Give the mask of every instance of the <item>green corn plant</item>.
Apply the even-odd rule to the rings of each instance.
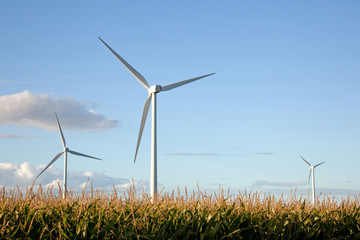
[[[40,185],[35,193],[32,186],[24,195],[18,188],[7,191],[3,187],[0,191],[0,239],[7,239],[336,239],[355,239],[360,237],[360,211],[359,196],[348,197],[340,202],[335,202],[330,196],[324,196],[323,200],[317,199],[316,209],[303,197],[298,198],[294,195],[288,199],[281,197],[277,199],[269,194],[245,192],[231,194],[221,189],[216,193],[211,194],[197,190],[189,194],[186,188],[182,196],[180,189],[168,193],[161,193],[154,200],[145,192],[138,194],[133,187],[123,194],[118,194],[114,188],[113,194],[107,194],[90,186],[90,192],[83,192],[79,194],[69,191],[67,199],[62,199],[60,190],[56,193],[52,187],[45,191]]]

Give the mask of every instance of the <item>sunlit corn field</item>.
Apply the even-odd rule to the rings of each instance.
[[[359,197],[354,196],[340,202],[336,202],[327,197],[317,201],[315,208],[307,198],[293,196],[289,199],[280,198],[276,200],[274,196],[264,194],[240,192],[234,195],[221,191],[211,194],[199,191],[190,193],[177,191],[170,193],[160,193],[157,198],[152,200],[147,193],[137,194],[133,188],[123,194],[119,194],[115,191],[111,194],[107,194],[91,189],[87,192],[79,193],[68,193],[66,200],[62,199],[60,192],[50,189],[44,190],[40,187],[36,192],[31,189],[24,195],[19,189],[1,190],[0,232],[1,239],[360,239],[360,216]]]

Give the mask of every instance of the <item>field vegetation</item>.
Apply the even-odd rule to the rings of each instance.
[[[118,194],[115,190],[111,195],[92,189],[88,192],[76,193],[69,192],[65,201],[61,196],[61,192],[56,192],[51,189],[44,191],[41,187],[34,192],[31,188],[25,195],[18,189],[6,191],[4,187],[0,192],[0,239],[7,239],[360,239],[360,211],[359,198],[354,196],[337,203],[329,197],[324,197],[314,208],[309,201],[301,196],[298,200],[294,195],[290,200],[281,198],[277,199],[273,196],[264,194],[240,192],[234,196],[221,190],[217,193],[208,194],[200,191],[180,194],[180,191],[169,193],[160,193],[156,199],[151,199],[147,193],[137,194],[133,188],[123,194]]]

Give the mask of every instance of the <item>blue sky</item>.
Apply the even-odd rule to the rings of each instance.
[[[158,182],[167,192],[178,186],[196,188],[197,182],[201,189],[214,190],[220,185],[235,191],[247,189],[253,191],[287,192],[296,188],[307,192],[308,166],[300,159],[300,154],[313,164],[327,162],[315,170],[316,184],[320,192],[348,194],[360,193],[359,166],[360,114],[358,109],[360,102],[360,31],[358,26],[360,15],[358,1],[222,1],[158,1],[154,2],[142,1],[73,1],[49,2],[0,1],[0,113],[1,185],[10,187],[16,184],[28,185],[42,168],[62,149],[54,113],[58,113],[68,145],[71,149],[105,159],[101,162],[69,155],[68,168],[76,181],[68,183],[74,189],[90,176],[90,180],[104,188],[113,184],[126,187],[131,178],[142,187],[147,187],[150,175],[150,115],[148,117],[136,164],[133,160],[142,111],[147,95],[146,90],[125,68],[97,38],[99,36],[141,73],[151,85],[162,85],[214,72],[215,75],[171,91],[158,94]],[[38,181],[45,185],[62,178],[63,160],[59,159]]]

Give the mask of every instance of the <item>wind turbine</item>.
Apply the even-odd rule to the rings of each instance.
[[[310,178],[312,175],[312,192],[313,206],[315,206],[315,184],[314,169],[318,166],[324,163],[325,163],[325,161],[315,165],[314,166],[312,165],[301,156],[300,156],[310,167],[310,169],[308,183],[310,182]]]
[[[84,157],[100,160],[102,160],[102,159],[94,157],[87,155],[71,150],[70,149],[66,147],[66,143],[65,138],[62,131],[58,118],[57,114],[55,113],[56,118],[60,135],[62,143],[64,149],[54,157],[51,161],[38,175],[35,180],[48,168],[63,154],[64,154],[64,167],[63,186],[63,199],[65,199],[67,188],[67,154],[68,152],[72,154]]]
[[[150,194],[152,198],[154,197],[157,192],[157,142],[156,119],[156,94],[162,91],[167,91],[181,86],[189,83],[209,76],[216,73],[213,73],[201,76],[178,82],[162,86],[158,85],[154,85],[150,87],[148,83],[143,76],[119,55],[108,45],[99,37],[102,42],[121,62],[148,91],[148,96],[144,106],[140,127],[138,137],[136,149],[135,153],[134,162],[135,163],[137,155],[143,132],[144,127],[146,120],[151,100],[152,102],[152,115],[151,138],[151,166],[150,189]]]

